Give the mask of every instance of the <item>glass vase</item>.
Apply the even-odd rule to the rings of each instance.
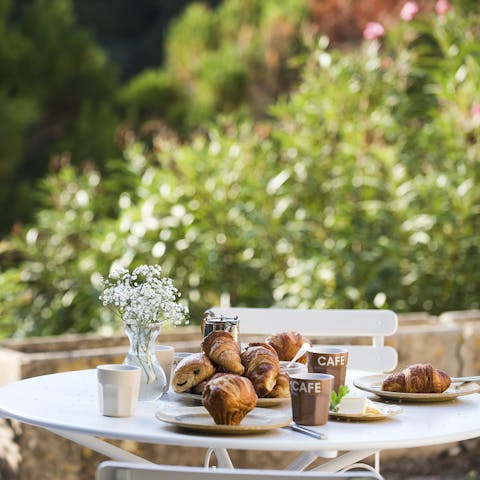
[[[140,326],[138,325],[125,323],[124,325],[126,334],[130,342],[129,350],[122,364],[138,366],[141,368],[141,380],[139,396],[139,401],[145,401],[159,399],[168,388],[165,374],[155,355],[155,342],[161,330],[161,323]]]

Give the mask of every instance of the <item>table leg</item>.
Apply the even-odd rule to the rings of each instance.
[[[319,457],[326,458],[335,458],[339,452],[333,450],[331,451],[325,451],[321,450],[321,451],[306,452],[300,455],[292,462],[286,467],[286,470],[293,471],[303,471],[309,465]]]
[[[52,432],[56,434],[108,457],[113,460],[140,463],[152,463],[152,462],[131,453],[96,437],[83,434],[67,432],[55,429],[48,429]]]
[[[363,459],[374,454],[375,454],[376,450],[360,450],[358,451],[351,451],[344,454],[335,459],[329,461],[312,469],[312,471],[329,472],[336,472]]]

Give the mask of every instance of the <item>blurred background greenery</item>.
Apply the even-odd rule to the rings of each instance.
[[[437,313],[448,310],[479,308],[480,156],[480,7],[476,1],[443,2],[443,12],[434,1],[418,2],[421,11],[411,20],[401,19],[403,1],[287,0],[229,0],[205,2],[145,0],[134,2],[111,0],[0,0],[0,197],[3,207],[0,212],[0,337],[108,330],[118,325],[98,300],[102,280],[116,264],[130,268],[142,263],[160,263],[188,302],[195,323],[207,307],[224,301],[233,305],[332,308],[391,308],[399,312],[422,311]],[[386,32],[377,39],[362,40],[362,32],[369,21],[381,22]]]

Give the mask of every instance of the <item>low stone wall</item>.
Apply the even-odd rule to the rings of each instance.
[[[453,375],[479,374],[480,370],[480,311],[449,312],[436,317],[423,313],[416,313],[399,316],[399,328],[396,334],[386,339],[386,343],[397,349],[399,357],[399,368],[418,362],[429,362]],[[52,480],[56,479],[73,480],[92,480],[97,465],[104,457],[41,429],[3,420],[0,424],[0,480]],[[101,363],[121,362],[126,354],[128,342],[124,335],[105,337],[94,335],[66,335],[57,337],[5,341],[0,349],[0,385],[33,376],[94,367]],[[175,464],[202,465],[205,451],[201,449],[161,446],[125,441],[112,443],[158,463]],[[287,465],[294,457],[283,452],[266,452],[262,454],[260,464],[258,454],[241,451],[231,451],[232,460],[238,467],[280,468]],[[159,339],[161,343],[174,345],[177,351],[198,351],[201,339],[199,327],[186,327],[163,332]],[[451,445],[421,449],[395,450],[382,453],[384,459],[408,455],[413,456],[437,454],[441,449],[453,448]],[[359,343],[359,339],[342,339],[347,343]]]

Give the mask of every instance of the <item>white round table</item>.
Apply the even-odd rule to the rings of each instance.
[[[291,451],[314,454],[319,451],[350,451],[349,463],[379,450],[433,445],[469,439],[480,436],[480,394],[474,394],[460,397],[454,401],[430,403],[402,404],[403,411],[394,417],[374,422],[357,422],[329,421],[326,425],[312,428],[327,434],[327,440],[318,440],[287,429],[277,429],[255,435],[207,435],[179,429],[156,419],[154,413],[168,402],[178,401],[178,395],[170,393],[156,401],[138,403],[134,416],[126,418],[103,417],[99,412],[96,374],[96,370],[82,370],[30,378],[0,388],[0,416],[51,430],[65,437],[119,460],[142,460],[97,438],[124,439],[157,444],[223,449],[266,450]],[[358,372],[350,372],[350,377],[358,376]]]

